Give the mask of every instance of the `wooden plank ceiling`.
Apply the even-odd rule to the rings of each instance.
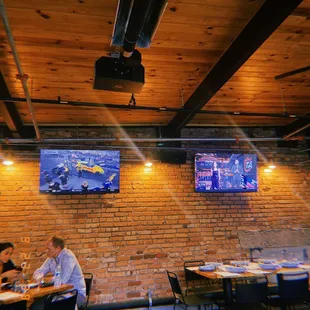
[[[95,90],[92,87],[94,63],[99,57],[108,55],[116,50],[110,44],[117,4],[117,0],[100,1],[96,0],[6,0],[5,4],[10,24],[24,71],[30,77],[28,84],[32,98],[57,99],[58,95],[63,100],[103,103],[128,104],[131,94]],[[136,95],[136,105],[162,107],[181,108],[220,57],[263,3],[261,0],[170,0],[150,48],[140,49],[145,70],[145,84],[141,93]],[[274,81],[274,76],[302,67],[310,65],[310,0],[304,0],[299,6],[271,36],[215,95],[203,109],[212,111],[281,113],[285,110],[291,114],[305,115],[310,112],[310,71],[305,72]],[[39,125],[108,125],[112,124],[133,125],[167,125],[176,114],[172,112],[139,111],[86,107],[74,107],[34,103],[35,113]],[[189,125],[214,126],[281,126],[289,123],[292,119],[248,116],[230,116],[198,114],[190,121]],[[2,23],[0,27],[0,67],[12,97],[25,98],[20,81],[16,79],[17,70]],[[31,124],[31,117],[26,103],[18,102],[16,106],[24,125]],[[0,123],[5,124],[4,115],[0,115]]]

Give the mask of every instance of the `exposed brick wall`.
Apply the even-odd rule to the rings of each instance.
[[[278,167],[271,176],[263,173],[263,160],[259,164],[259,191],[255,193],[226,193],[200,194],[194,192],[194,175],[192,162],[182,165],[156,164],[151,173],[145,174],[143,164],[122,160],[120,186],[121,190],[120,194],[77,196],[64,196],[42,195],[38,194],[39,178],[39,161],[35,160],[17,163],[12,167],[0,167],[0,224],[1,239],[15,242],[16,248],[13,258],[17,264],[22,261],[22,253],[30,258],[30,273],[43,262],[45,257],[43,253],[45,240],[53,234],[59,234],[67,240],[67,245],[76,254],[84,271],[94,273],[94,283],[91,300],[96,303],[126,300],[132,298],[145,298],[149,288],[159,297],[171,296],[170,290],[165,270],[169,269],[182,275],[183,260],[213,258],[217,255],[223,258],[232,257],[241,251],[237,232],[249,230],[304,228],[310,228],[310,173],[309,166],[294,166],[293,162],[307,160],[307,155],[296,150],[278,149],[275,143],[263,142],[255,145],[262,154],[277,161]],[[113,131],[109,132],[103,129],[79,129],[79,136],[91,136],[110,137]],[[184,132],[185,137],[213,137],[216,132],[203,129],[189,129]],[[71,129],[60,133],[55,131],[43,132],[45,137],[76,137],[76,129]],[[235,144],[213,143],[211,147],[251,150],[248,144]],[[148,128],[137,132],[128,130],[131,136],[154,136],[154,132]],[[121,149],[122,156],[128,158],[134,151]],[[226,128],[222,136],[236,136],[236,132],[232,133]],[[264,136],[267,132],[256,131],[255,134]],[[195,142],[195,148],[203,145]]]
[[[245,249],[249,249],[251,247],[260,247],[265,249],[276,248],[280,248],[291,247],[300,248],[302,252],[303,248],[310,247],[310,229],[304,228],[297,228],[293,229],[285,229],[277,230],[279,229],[264,230],[239,231],[238,235],[241,247]]]

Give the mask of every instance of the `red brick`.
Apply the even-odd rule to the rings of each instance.
[[[141,281],[130,281],[129,283],[128,281],[128,286],[137,286],[141,285]]]

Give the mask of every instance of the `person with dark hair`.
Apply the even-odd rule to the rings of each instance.
[[[9,280],[14,280],[20,273],[21,272],[15,269],[17,268],[15,265],[11,259],[10,259],[14,249],[14,245],[12,243],[8,242],[3,242],[1,243],[0,244],[0,281],[2,278],[2,282],[6,282]]]
[[[59,178],[61,182],[62,187],[65,188],[67,187],[68,175],[64,173],[60,175]]]
[[[217,162],[214,161],[212,164],[211,173],[211,189],[214,190],[219,190],[220,171],[217,165]]]
[[[87,191],[89,186],[88,182],[85,180],[84,180],[81,185],[82,191]]]
[[[50,184],[52,181],[52,179],[48,172],[45,170],[43,172],[44,178],[46,182],[46,183]]]
[[[53,182],[49,184],[49,192],[58,191],[60,191],[61,190],[60,185],[60,183],[58,182]]]
[[[111,188],[109,187],[111,187],[113,183],[113,179],[115,178],[116,174],[117,173],[113,173],[113,174],[105,180],[107,181],[103,183],[103,188],[107,190]]]
[[[76,167],[78,174],[78,178],[84,177],[83,176],[83,172],[82,174],[83,168],[82,170],[81,164],[77,164]]]
[[[57,236],[54,236],[47,240],[46,247],[46,253],[48,257],[45,261],[40,268],[35,271],[33,276],[35,279],[37,274],[41,274],[45,275],[48,273],[56,274],[56,269],[61,270],[60,277],[62,284],[72,284],[78,292],[77,301],[77,305],[80,307],[85,303],[86,299],[86,289],[85,280],[80,266],[77,259],[71,250],[65,248],[65,243],[63,239]],[[30,309],[41,309],[38,307],[33,307]]]

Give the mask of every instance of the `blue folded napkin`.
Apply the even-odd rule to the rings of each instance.
[[[199,270],[202,271],[214,271],[216,267],[213,265],[206,265],[204,266],[199,266]]]

